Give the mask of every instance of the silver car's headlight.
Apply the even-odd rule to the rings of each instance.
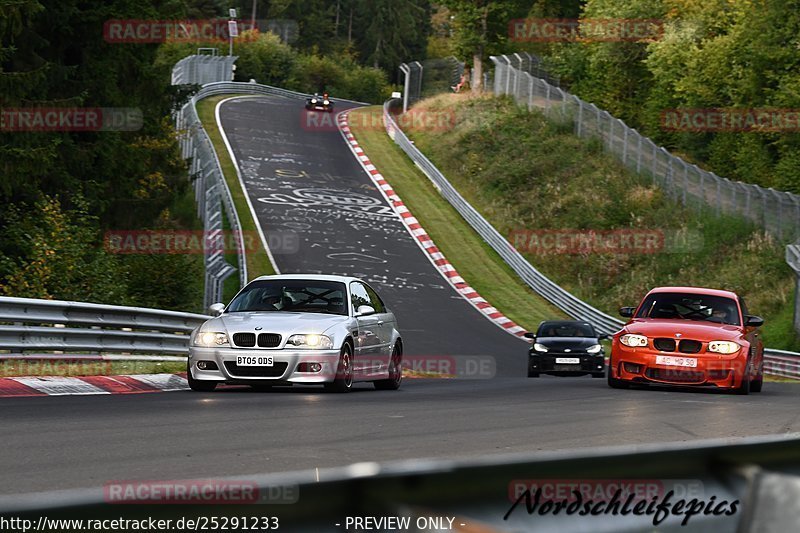
[[[602,348],[603,347],[599,344],[595,344],[587,348],[586,352],[590,354],[596,354],[601,352]]]
[[[333,348],[333,343],[329,336],[313,334],[296,334],[290,336],[287,341],[287,345],[291,345],[298,348],[309,349],[329,349]]]
[[[224,346],[230,345],[226,333],[206,331],[204,332],[199,332],[195,337],[193,345],[198,346],[207,347]]]

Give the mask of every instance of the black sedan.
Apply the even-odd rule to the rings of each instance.
[[[580,321],[547,321],[540,324],[536,334],[529,332],[524,337],[534,340],[529,351],[528,377],[539,377],[540,373],[557,375],[574,376],[589,374],[596,378],[605,378],[605,353],[599,340],[607,338],[606,334],[599,336],[591,324]]]
[[[316,111],[333,112],[333,102],[329,98],[328,93],[323,93],[322,97],[319,94],[315,93],[314,95],[307,98],[305,108],[308,110]]]

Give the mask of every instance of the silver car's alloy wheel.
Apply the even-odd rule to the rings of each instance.
[[[352,388],[353,380],[352,348],[346,342],[342,348],[334,382],[325,385],[327,389],[337,392],[347,392]]]
[[[399,344],[395,344],[392,354],[389,366],[389,379],[376,381],[374,383],[375,388],[381,390],[398,390],[402,382],[402,351],[400,348]]]

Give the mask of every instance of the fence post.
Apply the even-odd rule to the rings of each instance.
[[[652,155],[652,163],[651,168],[653,183],[657,185],[656,175],[657,155],[656,144],[651,142],[652,146],[653,144]]]
[[[622,158],[623,166],[627,164],[628,141],[628,134],[629,128],[622,122],[624,132],[623,139],[623,151]]]
[[[638,142],[637,145],[637,159],[636,170],[637,174],[641,174],[641,168],[642,148],[643,136],[637,131]]]
[[[682,205],[685,206],[687,205],[687,192],[689,187],[688,170],[688,165],[682,161],[684,168],[684,184],[682,198]]]
[[[529,112],[532,109],[533,105],[533,88],[534,78],[529,73],[528,75],[529,80],[528,85],[528,108]]]
[[[583,108],[583,102],[576,96],[574,96],[576,102],[578,107],[578,114],[576,124],[576,136],[581,137],[582,133]]]

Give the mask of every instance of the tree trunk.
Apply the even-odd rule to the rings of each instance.
[[[476,46],[473,55],[473,67],[472,72],[471,89],[473,93],[478,93],[482,92],[483,84],[483,58],[488,32],[488,23],[489,5],[488,3],[482,7],[480,26],[480,44]]]
[[[337,0],[336,6],[335,27],[335,36],[337,39],[339,34],[340,12],[340,0]]]
[[[348,33],[348,45],[352,45],[352,39],[353,17],[353,8],[351,5],[350,10],[349,18]]]

